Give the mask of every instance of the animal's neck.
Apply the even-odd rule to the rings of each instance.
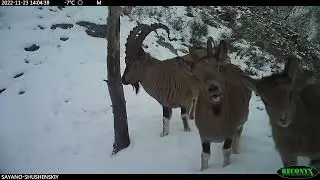
[[[144,52],[143,59],[143,63],[141,65],[141,73],[142,77],[141,82],[140,80],[142,87],[145,81],[147,77],[148,79],[148,73],[147,75],[148,69],[149,69],[153,67],[160,62],[162,62],[153,57],[148,53]]]

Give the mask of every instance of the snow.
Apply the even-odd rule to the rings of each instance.
[[[170,125],[170,133],[167,137],[159,138],[162,127],[162,110],[160,105],[143,90],[136,96],[131,86],[123,86],[127,105],[128,122],[131,145],[115,156],[111,156],[113,137],[113,114],[107,86],[103,81],[106,77],[106,59],[107,43],[106,39],[94,38],[86,35],[84,28],[77,25],[70,29],[49,29],[53,23],[74,23],[80,20],[86,20],[98,23],[106,23],[107,7],[67,7],[61,11],[55,7],[46,7],[41,10],[34,7],[1,7],[0,30],[1,47],[0,72],[0,88],[7,88],[0,95],[0,172],[9,173],[199,173],[200,165],[201,144],[194,121],[190,120],[191,132],[184,132],[179,110],[175,108]],[[256,109],[264,109],[262,102],[253,94],[250,104],[250,110],[249,119],[244,128],[240,143],[240,154],[232,155],[232,165],[222,168],[222,144],[211,144],[212,155],[209,164],[209,169],[202,173],[275,173],[282,165],[278,154],[274,148],[267,115],[265,111]],[[156,45],[155,33],[151,33],[144,42],[150,47],[145,50],[161,60],[176,56],[167,49]],[[124,62],[126,37],[136,24],[126,16],[121,18],[121,72],[125,66]],[[39,50],[32,52],[25,52],[23,48],[34,43],[40,46]],[[215,31],[210,28],[210,32],[217,40],[222,31]],[[24,76],[14,79],[13,76],[24,71]],[[62,36],[70,37],[68,41],[59,41]],[[39,25],[43,25],[45,30],[34,29]],[[181,7],[177,7],[177,14],[182,15]],[[178,41],[173,47],[180,46]],[[18,94],[22,89],[25,94]],[[48,11],[52,8],[58,12]],[[26,58],[31,63],[25,63]],[[235,58],[230,60],[235,63]]]

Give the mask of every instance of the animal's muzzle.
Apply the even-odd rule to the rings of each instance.
[[[223,97],[223,92],[221,88],[222,87],[217,86],[212,84],[212,86],[211,84],[208,90],[208,97],[210,102],[213,103],[217,103],[221,102],[221,101]]]
[[[122,76],[122,80],[121,78],[123,84],[126,85],[131,84],[126,80],[125,76]]]
[[[281,116],[278,123],[281,127],[288,127],[291,123],[291,122],[288,117],[287,114],[285,114],[281,115]]]

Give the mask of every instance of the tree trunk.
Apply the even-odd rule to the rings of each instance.
[[[109,92],[112,104],[114,119],[114,134],[115,132],[114,139],[113,150],[112,154],[116,154],[123,149],[128,147],[130,144],[130,140],[128,130],[126,107],[124,96],[123,87],[121,82],[120,67],[120,6],[109,6],[109,14],[107,20],[107,36],[108,44],[107,51],[108,49],[107,62],[108,80],[107,80]]]

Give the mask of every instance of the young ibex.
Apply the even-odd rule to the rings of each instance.
[[[249,112],[249,104],[252,92],[240,80],[238,76],[243,72],[237,66],[228,62],[227,58],[228,46],[226,41],[222,40],[213,54],[212,45],[212,38],[210,37],[207,42],[207,57],[199,58],[190,48],[190,53],[196,61],[191,68],[194,75],[198,77],[201,83],[201,87],[198,98],[196,109],[195,123],[198,129],[202,143],[201,166],[201,170],[204,170],[208,168],[208,163],[211,152],[210,151],[210,146],[211,142],[224,142],[222,151],[224,158],[223,166],[227,166],[231,163],[230,160],[231,152],[238,153],[238,142],[245,122],[247,121]]]
[[[261,98],[266,108],[272,130],[273,139],[275,143],[275,146],[281,157],[284,166],[296,165],[298,156],[302,156],[309,157],[311,161],[311,165],[320,170],[320,87],[320,83],[315,81],[310,83],[309,82],[297,84],[296,82],[297,60],[293,55],[289,55],[283,72],[270,75],[261,79],[254,79],[246,75],[242,76],[241,80]]]
[[[128,37],[126,45],[126,58],[125,56],[126,67],[122,79],[122,83],[125,85],[131,84],[136,90],[137,94],[139,90],[139,83],[141,84],[147,93],[161,104],[163,109],[163,129],[160,136],[162,137],[168,135],[169,131],[169,121],[172,115],[172,108],[181,108],[181,117],[183,121],[184,131],[191,131],[187,120],[187,118],[194,119],[194,110],[196,106],[199,85],[198,84],[198,80],[191,72],[189,67],[183,62],[186,60],[192,61],[190,55],[186,55],[181,57],[177,57],[161,61],[153,57],[144,51],[142,44],[147,35],[151,32],[159,28],[166,29],[169,38],[169,28],[162,24],[154,24],[150,25],[140,24],[131,31]],[[205,55],[206,49],[198,50],[196,53]]]

